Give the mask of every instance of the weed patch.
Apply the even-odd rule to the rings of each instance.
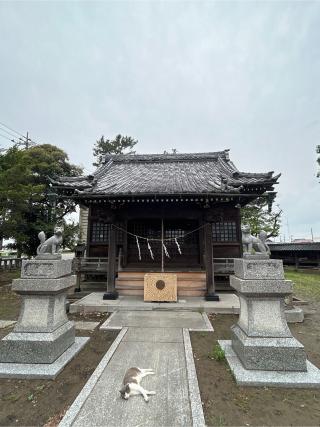
[[[208,355],[209,358],[218,361],[224,361],[225,359],[225,353],[224,351],[219,344],[216,344],[212,350]]]

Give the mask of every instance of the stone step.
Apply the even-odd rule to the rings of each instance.
[[[204,296],[205,292],[205,290],[178,290],[178,297],[199,297]],[[144,292],[143,293],[143,289],[120,289],[116,288],[120,296],[143,296]]]

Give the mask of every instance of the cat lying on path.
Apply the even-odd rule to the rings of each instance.
[[[140,384],[141,380],[146,376],[155,374],[153,369],[142,369],[134,367],[129,368],[125,374],[123,381],[123,385],[120,391],[121,397],[126,400],[128,400],[130,396],[142,394],[146,403],[149,400],[148,395],[156,395],[155,391],[149,391],[144,389]]]

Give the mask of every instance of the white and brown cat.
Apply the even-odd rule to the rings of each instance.
[[[126,400],[128,400],[130,396],[142,394],[146,403],[149,400],[148,395],[156,395],[155,391],[149,391],[144,389],[140,384],[141,380],[148,375],[153,375],[156,373],[151,369],[144,369],[133,367],[129,368],[125,374],[123,381],[123,385],[120,391],[121,397]]]

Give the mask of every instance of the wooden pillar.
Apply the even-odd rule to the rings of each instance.
[[[200,267],[203,271],[205,268],[205,257],[204,235],[204,228],[203,228],[204,223],[201,219],[199,222],[199,227],[203,227],[201,228],[199,230],[199,259]]]
[[[81,269],[81,258],[80,256],[75,258],[75,262],[76,278],[76,283],[75,292],[80,292],[81,290],[81,278],[82,274]]]
[[[122,233],[123,235],[123,243],[122,262],[122,266],[124,269],[127,265],[128,251],[128,239],[129,237],[127,233],[128,225],[128,221],[126,218],[124,225],[124,229],[127,231]]]
[[[103,300],[110,299],[114,300],[118,298],[118,294],[115,289],[115,285],[116,263],[116,232],[115,228],[111,222],[110,227],[109,233],[108,256],[108,260],[107,283],[107,292],[103,296]]]
[[[207,223],[205,227],[204,226],[205,232],[204,240],[205,242],[205,253],[206,275],[206,289],[207,287],[205,298],[208,301],[220,301],[219,296],[215,292],[214,275],[213,254],[212,227],[211,223]]]

